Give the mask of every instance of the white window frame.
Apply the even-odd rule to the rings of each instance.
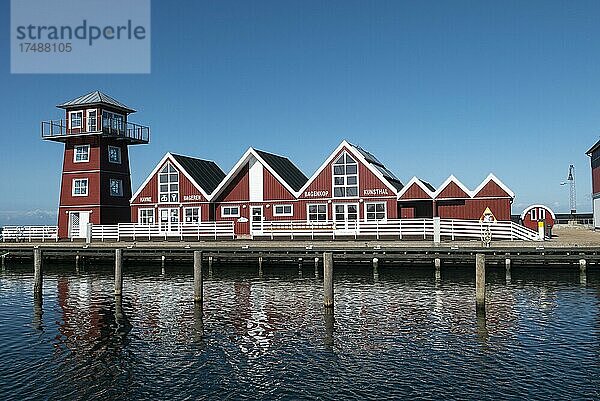
[[[229,205],[227,206],[221,206],[221,216],[224,217],[240,217],[240,207],[236,205]],[[231,209],[234,209],[234,207],[237,211],[237,213],[235,214],[231,213]],[[227,214],[226,215],[225,210],[229,210],[229,214]]]
[[[138,210],[138,224],[141,225],[154,225],[156,224],[155,215],[155,209],[153,208],[141,208],[139,209]],[[143,219],[142,212],[148,212],[146,211],[150,211],[151,216],[143,216],[146,218],[151,217],[151,221],[149,222],[143,222]]]
[[[81,128],[83,127],[83,115],[84,115],[82,110],[78,110],[80,111],[70,111],[69,114],[69,127],[70,129]],[[75,114],[80,114],[80,122],[78,126],[73,125],[73,115],[77,115]]]
[[[546,216],[546,210],[542,208],[539,208],[538,212],[538,216],[539,220],[544,220],[545,222]]]
[[[121,164],[122,162],[122,151],[121,147],[109,145],[107,150],[108,154],[108,159],[109,163],[116,164]],[[112,161],[110,157],[110,153],[111,149],[117,149],[118,151],[118,161]]]
[[[90,158],[90,146],[91,145],[88,144],[84,145],[75,145],[73,149],[73,162],[76,163],[84,163],[89,162]],[[77,155],[78,155],[77,151],[78,147],[80,149],[86,149],[85,155],[88,157],[84,160],[77,160]]]
[[[331,183],[332,187],[332,197],[336,199],[358,198],[360,196],[359,173],[359,163],[357,159],[346,151],[343,151],[339,156],[335,158],[331,166],[331,175],[332,179]],[[341,158],[339,157],[344,157],[344,175],[335,175],[335,167],[340,165],[335,163]],[[346,157],[350,157],[354,162],[355,167],[356,165],[356,174],[348,174],[346,168],[348,165],[346,161]],[[347,191],[348,187],[356,187],[356,195],[347,196]],[[344,177],[344,185],[336,185],[335,180],[336,177]],[[344,196],[336,196],[335,191],[336,188],[344,188]],[[347,181],[349,176],[356,176],[356,184],[348,184]]]
[[[312,204],[307,204],[306,215],[307,222],[327,222],[329,221],[328,214],[328,204],[326,203],[310,203]],[[325,220],[311,220],[310,217],[310,207],[312,206],[325,206]],[[318,215],[323,213],[317,212],[317,216]]]
[[[291,204],[276,204],[278,205],[273,205],[273,216],[282,217],[290,217],[294,215],[294,206]],[[284,208],[285,210],[286,206],[290,208],[290,212],[284,212],[286,211],[281,212],[277,212],[277,208]]]
[[[364,207],[364,221],[366,222],[387,221],[387,202],[383,202],[380,201],[376,202],[365,202]],[[375,209],[379,203],[384,205],[384,218],[382,219],[377,219],[377,217],[374,219],[368,219],[368,217],[367,213],[369,213],[367,210],[368,205],[375,205]],[[375,210],[375,212],[369,212],[371,213],[375,213],[376,216],[378,212],[379,213],[382,213]]]
[[[116,130],[120,130],[125,131],[126,120],[124,114],[114,113],[109,111],[103,110],[102,113],[102,129],[106,129],[110,128]],[[104,122],[105,118],[107,121],[109,126],[107,127],[104,126]],[[117,125],[121,125],[120,127]]]
[[[110,196],[115,197],[122,197],[123,195],[123,181],[122,179],[110,178],[109,181],[109,190]],[[120,190],[119,194],[114,194],[112,190],[112,184],[115,182],[119,182],[119,190]]]
[[[530,211],[530,217],[532,221],[537,221],[537,210],[536,208],[532,208]]]
[[[86,109],[87,128],[87,132],[97,132],[98,130],[98,110],[96,109],[88,109],[87,111]],[[90,115],[91,113],[95,113],[95,118],[94,116],[95,122],[95,126],[94,124],[93,131],[90,125],[91,120]]]
[[[166,162],[163,166],[158,173],[158,197],[159,203],[166,204],[180,203],[180,173],[171,162]],[[171,182],[171,174],[177,174],[177,191],[171,191],[171,185],[175,184],[175,181]],[[166,173],[161,172],[167,166],[171,166],[175,172],[175,173],[167,171]],[[161,183],[160,176],[166,174],[168,178],[166,183]],[[169,191],[165,192],[161,191],[161,185],[167,185]],[[166,194],[168,199],[166,201],[162,200],[161,194],[163,195]],[[177,194],[177,199],[173,200],[171,194]]]
[[[74,178],[72,181],[72,196],[77,197],[84,197],[88,196],[89,192],[89,179],[87,178]],[[79,182],[77,181],[85,182],[85,194],[81,193],[77,194],[75,192],[76,186],[76,182]],[[81,189],[81,184],[80,187]]]
[[[201,221],[201,208],[197,206],[193,206],[195,207],[184,207],[183,212],[183,224],[190,225],[199,224]],[[197,210],[197,216],[198,220],[197,222],[191,221],[193,222],[188,222],[187,219],[187,211],[189,210]]]

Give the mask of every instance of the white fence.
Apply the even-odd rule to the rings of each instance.
[[[3,242],[10,241],[23,241],[27,242],[36,241],[43,241],[49,240],[58,241],[58,230],[57,226],[3,226],[1,232],[2,240]]]
[[[497,240],[525,240],[530,241],[539,240],[538,233],[525,227],[512,222],[483,223],[478,221],[426,218],[418,219],[389,220],[374,222],[318,222],[294,221],[275,221],[253,222],[252,227],[252,233],[254,237],[268,237],[272,239],[279,237],[295,238],[308,237],[312,239],[319,237],[351,237],[356,238],[360,237],[391,238],[402,239],[407,237],[439,240],[443,239],[458,240],[462,239]]]
[[[153,225],[141,225],[133,223],[123,223],[115,225],[93,225],[91,229],[91,240],[110,241],[128,239],[135,240],[161,238],[163,239],[176,238],[189,240],[194,239],[198,240],[208,238],[218,239],[219,238],[235,238],[233,221],[221,221],[219,222],[204,222],[197,224],[172,224],[167,226]]]

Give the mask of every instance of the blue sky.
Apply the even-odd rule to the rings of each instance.
[[[309,177],[343,138],[374,152],[405,183],[415,174],[437,186],[451,173],[473,189],[492,171],[516,193],[513,214],[533,203],[545,203],[559,211],[568,211],[568,187],[558,185],[565,180],[569,163],[575,163],[579,211],[591,211],[591,173],[586,150],[600,138],[600,2],[512,1],[501,2],[471,1],[152,1],[152,74],[143,75],[11,75],[9,55],[9,1],[0,4],[2,18],[0,80],[2,111],[0,177],[5,189],[0,192],[0,224],[15,215],[25,222],[50,218],[57,208],[62,156],[61,145],[39,140],[39,121],[62,117],[55,105],[98,88],[140,111],[130,119],[152,127],[152,143],[131,149],[131,166],[134,191],[164,153],[170,151],[214,160],[227,172],[248,146],[288,155]]]

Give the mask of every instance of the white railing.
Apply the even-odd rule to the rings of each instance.
[[[187,224],[179,223],[166,226],[156,225],[141,225],[133,223],[123,223],[115,225],[93,225],[91,231],[91,239],[102,241],[121,240],[125,239],[138,240],[161,238],[166,239],[172,238],[187,239],[187,240],[194,239],[198,240],[206,238],[235,238],[234,222],[230,221],[221,221],[219,222],[202,222],[198,224]]]
[[[42,241],[51,240],[58,241],[58,230],[57,226],[3,226],[1,232],[2,240],[3,242],[10,241],[26,241],[30,242],[35,241]]]
[[[356,221],[352,222],[318,222],[296,221],[265,221],[252,223],[252,233],[254,237],[269,237],[273,239],[277,237],[287,237],[292,239],[303,237],[330,237],[334,239],[338,237],[357,237],[393,238],[402,239],[407,237],[414,238],[435,238],[437,229],[440,238],[455,240],[466,239],[474,239],[483,240],[490,236],[492,240],[524,240],[531,241],[539,239],[538,233],[525,227],[512,222],[483,223],[478,221],[462,220],[439,219],[439,225],[435,224],[436,219],[429,218],[421,219],[396,219],[383,221],[369,222]]]

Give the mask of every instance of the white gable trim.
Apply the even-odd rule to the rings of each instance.
[[[254,148],[250,147],[242,156],[219,185],[213,192],[209,200],[211,201],[221,194],[226,187],[241,170],[242,167],[249,162],[251,157],[255,157],[277,180],[281,184],[293,195],[297,198],[297,193],[290,186],[280,175],[276,173],[274,169],[256,152]]]
[[[556,218],[554,212],[548,207],[544,205],[540,204],[536,204],[529,206],[522,212],[520,216],[521,220],[524,220],[526,214],[530,212],[533,208],[543,208],[549,211],[553,219],[556,220]]]
[[[398,194],[398,190],[387,180],[379,170],[375,169],[353,145],[344,140],[336,148],[319,168],[315,172],[301,189],[297,193],[297,197],[300,197],[301,195],[314,181],[333,160],[342,149],[346,149],[354,157],[364,165],[382,182],[396,195]]]
[[[151,179],[157,174],[159,170],[164,164],[167,161],[171,162],[193,185],[197,189],[198,189],[207,201],[210,200],[208,195],[205,191],[189,174],[176,160],[170,152],[168,152],[163,157],[141,185],[135,193],[130,200],[130,204],[134,202],[135,199],[142,191],[148,184]]]
[[[434,195],[434,191],[433,193],[418,177],[415,176],[411,178],[411,179],[398,193],[398,194],[397,198],[400,199],[408,190],[414,184],[418,185],[425,193],[433,199]]]
[[[473,193],[459,180],[453,175],[450,175],[440,186],[434,193],[434,199],[438,199],[437,198],[442,191],[451,183],[455,183],[460,189],[466,193],[469,198],[473,198]]]
[[[473,197],[475,197],[488,183],[492,181],[495,183],[503,190],[512,198],[514,198],[515,194],[500,180],[492,173],[490,173],[484,180],[473,192]]]

